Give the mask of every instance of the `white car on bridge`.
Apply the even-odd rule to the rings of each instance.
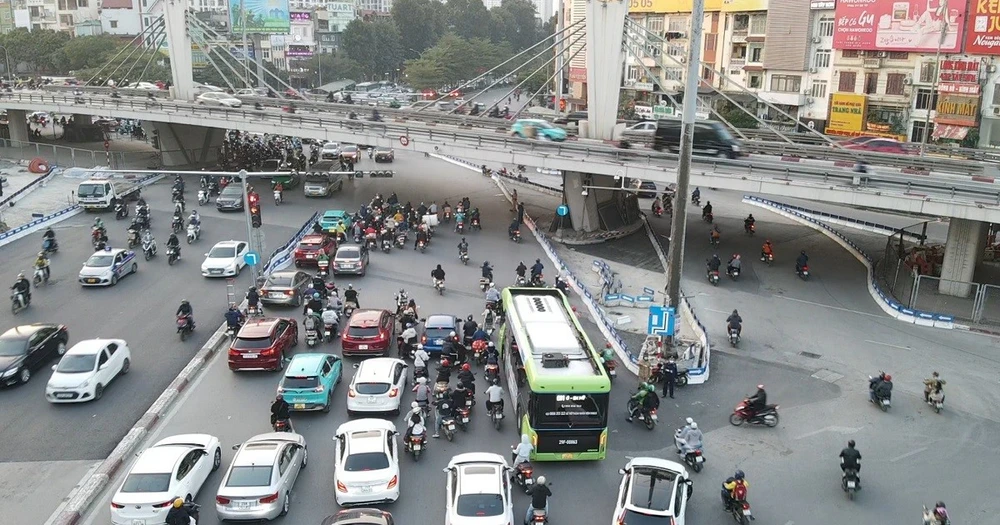
[[[233,108],[237,108],[241,107],[242,103],[239,99],[225,92],[210,91],[201,94],[196,97],[197,103],[201,105],[213,105]]]

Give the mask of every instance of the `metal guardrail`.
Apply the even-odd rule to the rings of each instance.
[[[863,159],[868,165],[896,167],[908,169],[966,174],[983,172],[983,167],[978,161],[1000,162],[1000,153],[990,155],[987,151],[977,157],[961,156],[957,158],[929,158],[833,148],[826,145],[788,144],[770,130],[740,130],[756,132],[758,139],[741,143],[747,152],[758,154],[855,163]],[[510,121],[500,119],[453,114],[433,108],[421,111],[318,101],[294,100],[297,111],[341,114],[346,116],[355,111],[362,119],[370,109],[377,109],[384,119],[403,121],[415,120],[422,123],[450,125],[465,128],[491,129],[497,132],[508,133]],[[238,96],[241,101],[250,105],[257,103],[270,108],[286,106],[290,101],[270,97]],[[140,96],[144,98],[151,93],[159,99],[171,100],[167,90],[150,90],[120,89],[119,92],[129,96]],[[80,88],[72,86],[48,86],[44,89],[59,92],[70,92]],[[102,87],[86,87],[85,93],[110,93],[112,88]],[[633,135],[628,142],[648,144],[652,140]],[[940,150],[951,149],[934,146]],[[981,150],[965,150],[970,153]],[[814,137],[807,134],[793,134]]]
[[[196,118],[200,121],[223,120],[230,127],[251,124],[291,127],[323,136],[336,128],[353,136],[366,135],[370,138],[385,138],[397,136],[409,143],[414,136],[425,140],[414,144],[412,150],[422,151],[450,143],[456,146],[507,154],[534,155],[554,161],[567,160],[604,164],[602,170],[632,167],[666,172],[674,168],[664,164],[678,160],[676,155],[645,150],[623,149],[601,144],[578,142],[553,142],[524,139],[472,129],[443,128],[421,123],[372,122],[339,118],[325,118],[300,114],[200,106],[186,102],[158,102],[100,97],[86,99],[84,106],[91,111],[130,111],[150,117],[153,110],[160,112],[168,122],[171,115]],[[993,179],[985,178],[925,175],[916,177],[904,174],[876,173],[858,174],[846,169],[813,166],[783,162],[767,162],[695,157],[696,172],[747,179],[757,174],[790,182],[799,180],[878,190],[886,189],[919,197],[931,195],[950,201],[960,198],[971,198],[976,205],[1000,205],[1000,185],[994,185]],[[36,107],[46,104],[66,105],[68,113],[75,104],[73,96],[14,93],[0,99],[0,108],[7,100]]]
[[[51,165],[50,165],[48,171],[33,180],[23,187],[4,198],[0,202],[0,209],[6,206],[10,203],[18,199],[22,196],[34,190],[36,186],[41,184],[53,175],[53,173],[56,167]]]
[[[969,148],[932,144],[927,144],[926,149],[927,155],[995,163],[1000,162],[1000,150]],[[785,143],[776,133],[768,129],[741,129],[740,131],[752,141],[778,142]],[[797,144],[804,145],[819,145],[829,148],[827,142],[814,134],[797,132],[783,132],[783,134]],[[846,137],[828,136],[834,142],[847,139]]]

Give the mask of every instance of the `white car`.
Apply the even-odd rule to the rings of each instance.
[[[154,83],[148,82],[138,82],[134,84],[127,87],[129,88],[139,90],[156,91],[161,89]]]
[[[246,264],[244,257],[249,250],[248,242],[230,240],[216,243],[210,251],[205,254],[206,258],[201,266],[201,274],[206,277],[229,277],[238,275]]]
[[[272,520],[288,513],[290,506],[290,495],[299,474],[307,466],[308,452],[304,437],[296,433],[282,432],[257,435],[240,445],[231,465],[219,487],[216,498],[216,512],[219,520]]]
[[[501,455],[490,453],[467,453],[454,456],[443,471],[447,474],[446,493],[446,508],[445,525],[507,525],[515,522],[512,505],[509,466]],[[517,519],[516,523],[522,523],[523,516]]]
[[[620,485],[615,511],[611,519],[612,525],[635,523],[654,525],[684,525],[686,505],[692,494],[692,482],[684,466],[676,462],[650,457],[635,457],[619,471],[623,478]]]
[[[398,454],[396,438],[398,434],[393,423],[382,419],[360,419],[345,423],[339,426],[335,434],[335,498],[339,506],[395,502],[400,495]]]
[[[340,155],[341,147],[339,143],[335,142],[330,142],[323,144],[320,153],[320,158],[328,160],[335,160],[339,159]]]
[[[241,107],[242,103],[239,99],[225,92],[211,91],[199,95],[195,98],[198,104],[206,105],[215,105],[233,108],[237,108]]]
[[[226,91],[223,88],[209,84],[195,82],[194,86],[197,91],[203,92],[222,92]]]
[[[83,402],[100,399],[107,385],[117,377],[128,373],[131,361],[131,354],[126,342],[120,339],[92,339],[78,342],[63,355],[58,364],[52,367],[53,373],[48,382],[46,389],[46,399],[52,403],[70,403]]]
[[[407,383],[406,362],[400,359],[382,357],[366,359],[360,362],[350,384],[347,400],[347,410],[349,415],[359,412],[391,412],[398,415],[400,409],[401,399]]]
[[[138,268],[136,255],[134,250],[107,248],[103,251],[96,252],[85,262],[78,276],[78,280],[82,286],[114,286],[123,277],[130,274],[136,273]]]
[[[127,525],[164,523],[173,500],[179,497],[194,500],[210,473],[218,469],[222,459],[220,443],[217,437],[205,434],[184,434],[163,439],[141,453],[131,467],[123,482],[111,500],[111,525]]]

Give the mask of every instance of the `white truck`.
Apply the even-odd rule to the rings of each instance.
[[[120,199],[124,200],[135,199],[139,197],[141,187],[138,182],[134,180],[116,179],[100,176],[80,182],[77,191],[77,199],[80,206],[86,210],[108,210],[112,208],[114,199]]]

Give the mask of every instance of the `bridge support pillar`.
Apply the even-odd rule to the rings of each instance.
[[[86,114],[74,114],[72,118],[75,125],[80,126],[88,126],[93,124],[93,116]]]
[[[12,145],[17,146],[21,144],[28,144],[30,137],[29,128],[27,122],[27,112],[24,110],[17,110],[7,109],[8,119],[8,123],[10,138]]]
[[[640,219],[637,199],[633,193],[621,191],[621,179],[612,176],[571,172],[563,172],[563,198],[570,211],[568,217],[570,224],[561,224],[566,228],[570,227],[577,232],[591,233],[595,232],[620,230]],[[560,218],[556,217],[555,225],[560,222]]]
[[[178,100],[193,101],[195,95],[193,75],[192,44],[188,30],[187,15],[188,2],[170,0],[162,3],[166,40],[168,47],[172,77],[171,95]]]
[[[147,134],[156,137],[161,155],[163,167],[183,166],[198,167],[215,164],[221,149],[225,132],[215,128],[176,124],[145,121],[143,125]]]
[[[939,293],[959,297],[968,297],[973,289],[972,284],[966,284],[972,282],[977,264],[982,260],[986,243],[987,223],[964,219],[952,218],[950,222],[941,271],[941,280],[939,284]]]
[[[624,54],[621,44],[623,40],[624,26],[629,4],[627,0],[593,0],[587,3],[586,22],[586,49],[589,138],[611,141],[618,114],[619,96],[623,71],[621,65],[625,60]]]

